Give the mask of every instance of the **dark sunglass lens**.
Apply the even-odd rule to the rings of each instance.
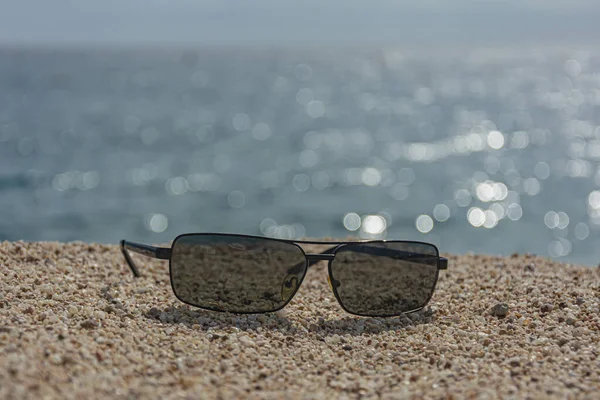
[[[342,246],[336,253],[331,265],[332,285],[342,306],[350,313],[369,316],[391,316],[417,310],[425,306],[433,294],[438,276],[439,253],[435,246],[421,243],[401,242],[381,242],[379,243],[359,243]]]
[[[289,302],[295,293],[306,272],[306,260],[303,250],[295,244],[268,239],[239,236],[217,235],[186,235],[178,238],[173,245],[170,268],[172,286],[176,296],[183,302],[199,307],[220,311],[243,313],[252,313],[276,311]]]

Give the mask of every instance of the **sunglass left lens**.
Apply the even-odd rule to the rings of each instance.
[[[286,305],[297,291],[306,271],[306,258],[302,249],[295,244],[262,238],[228,235],[186,235],[178,238],[173,245],[171,260],[171,282],[175,294],[181,301],[201,308],[238,313],[254,313],[275,311]]]
[[[425,243],[409,242],[377,242],[373,243],[354,243],[342,246],[336,252],[330,268],[333,288],[340,303],[350,313],[368,316],[393,316],[417,310],[425,306],[431,297],[437,283],[439,255],[436,247]]]

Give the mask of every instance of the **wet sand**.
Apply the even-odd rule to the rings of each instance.
[[[137,257],[143,277],[134,280],[116,245],[4,242],[0,246],[0,397],[5,398],[324,398],[500,398],[597,398],[600,385],[600,269],[569,265],[529,255],[505,257],[471,255],[449,256],[449,270],[443,271],[432,301],[424,311],[402,317],[381,319],[350,316],[340,308],[327,284],[325,262],[310,269],[297,295],[282,312],[264,315],[235,315],[201,311],[180,303],[171,292],[167,262]]]

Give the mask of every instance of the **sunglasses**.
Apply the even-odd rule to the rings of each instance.
[[[175,238],[170,249],[121,240],[121,250],[134,276],[139,278],[140,274],[128,251],[163,260],[169,260],[171,286],[176,297],[184,303],[207,310],[244,314],[275,312],[286,306],[296,294],[309,268],[320,261],[328,261],[328,282],[337,300],[343,309],[349,313],[362,316],[390,317],[417,311],[426,306],[434,292],[440,271],[448,268],[448,259],[439,256],[438,248],[433,244],[411,241],[384,241],[332,242],[287,240],[235,234],[200,233],[181,235]],[[299,244],[328,245],[329,249],[317,254],[307,254]]]

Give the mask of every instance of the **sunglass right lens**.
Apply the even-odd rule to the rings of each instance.
[[[416,242],[376,242],[372,243],[354,243],[342,246],[336,252],[330,267],[331,282],[334,291],[343,308],[350,313],[368,316],[392,316],[418,310],[427,304],[434,291],[438,276],[439,253],[434,245]]]

